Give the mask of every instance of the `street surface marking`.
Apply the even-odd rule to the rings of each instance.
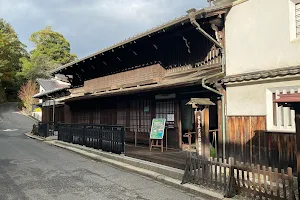
[[[4,129],[6,130],[2,130],[0,131],[8,132],[17,131],[19,129]]]
[[[16,165],[31,163],[37,161],[33,159],[25,159],[21,161],[17,160],[13,160],[9,162],[12,164],[18,164]]]

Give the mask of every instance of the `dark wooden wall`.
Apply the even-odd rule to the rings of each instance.
[[[51,122],[53,122],[53,106],[48,106],[46,107],[42,107],[42,122],[46,123]],[[64,106],[62,105],[57,105],[55,108],[55,122],[65,122],[65,118],[64,114],[65,114],[64,110]]]
[[[266,131],[266,116],[227,116],[228,124],[228,138],[226,146],[227,157],[232,156],[237,160],[241,162],[258,164],[281,168],[293,167],[291,168],[295,169],[296,165],[296,138],[295,134],[291,133],[269,132]]]
[[[109,98],[93,100],[87,100],[69,104],[70,109],[71,115],[71,123],[90,124],[121,125],[125,127],[125,136],[126,142],[134,142],[135,135],[135,131],[137,131],[137,139],[139,144],[149,144],[149,134],[151,127],[152,119],[158,117],[166,117],[167,114],[174,114],[174,123],[167,123],[167,125],[171,125],[173,127],[168,130],[168,147],[176,148],[180,147],[179,127],[178,122],[180,122],[178,119],[180,113],[179,108],[178,101],[173,99],[163,100],[156,100],[152,97],[146,98],[137,97],[133,98]]]
[[[50,118],[49,120],[50,108],[51,107],[42,107],[42,122],[46,123],[49,122]]]

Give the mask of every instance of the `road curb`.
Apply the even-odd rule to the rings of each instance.
[[[92,150],[88,151],[82,148],[78,148],[72,145],[66,145],[62,143],[58,143],[54,140],[47,140],[43,138],[34,135],[30,133],[24,133],[27,137],[41,141],[49,145],[55,146],[64,149],[68,150],[94,160],[102,162],[121,169],[142,175],[171,186],[189,193],[191,193],[203,198],[206,199],[216,200],[225,199],[222,194],[215,192],[205,188],[199,187],[199,186],[187,183],[185,184],[181,184],[181,181],[150,170],[144,169],[121,161],[123,160],[117,160],[102,156],[91,151]]]
[[[42,138],[38,136],[36,136],[31,133],[25,133],[24,135],[28,136],[27,137],[41,141],[46,141],[46,139],[44,138]]]
[[[177,179],[171,178],[153,171],[148,170],[137,167],[123,162],[114,160],[103,156],[73,147],[67,145],[59,144],[54,141],[45,141],[45,143],[59,147],[79,154],[92,159],[120,168],[124,170],[133,172],[153,179],[155,180],[174,187],[182,190],[199,196],[206,199],[218,200],[222,199],[226,199],[219,193],[191,184],[187,183],[188,184],[181,184],[181,181]]]
[[[37,123],[38,121],[39,123],[39,120],[29,115],[28,115],[25,113],[21,111],[19,111],[20,114],[29,118]]]

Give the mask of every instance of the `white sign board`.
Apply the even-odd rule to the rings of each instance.
[[[167,114],[167,121],[170,122],[174,122],[174,114]]]

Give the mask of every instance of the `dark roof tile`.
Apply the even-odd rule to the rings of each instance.
[[[272,70],[267,70],[254,72],[242,74],[234,75],[230,76],[226,76],[222,79],[224,83],[240,82],[245,81],[256,80],[261,79],[272,78],[276,77],[281,76],[295,75],[300,74],[300,66],[293,66],[295,67],[290,67],[280,68]]]

